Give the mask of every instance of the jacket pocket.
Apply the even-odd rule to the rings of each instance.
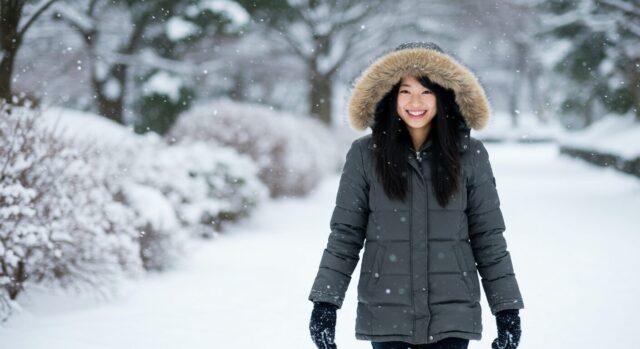
[[[475,302],[479,302],[480,298],[479,289],[479,285],[477,273],[474,262],[473,266],[471,265],[465,256],[463,248],[460,244],[454,244],[454,250],[456,257],[457,262],[460,272],[468,291],[470,301]]]
[[[384,258],[386,254],[386,247],[378,243],[378,247],[376,253],[373,263],[370,279],[369,286],[375,286],[378,282],[381,276],[383,264],[384,264]]]

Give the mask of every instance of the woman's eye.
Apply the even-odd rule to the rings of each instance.
[[[406,90],[400,90],[399,94],[400,93],[408,93],[408,91]]]
[[[427,90],[422,92],[425,94],[430,94],[433,92],[431,91]]]

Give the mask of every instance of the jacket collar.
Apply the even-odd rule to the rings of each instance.
[[[472,130],[465,125],[461,124],[458,129],[460,137],[460,146],[459,151],[462,153],[469,149],[470,139],[470,131]],[[425,152],[429,151],[432,145],[432,137],[430,137],[420,146],[419,152]],[[414,153],[416,152],[412,144],[408,146],[409,150]]]
[[[431,137],[429,137],[421,146],[419,150],[421,153],[429,148],[430,148],[433,142]],[[413,146],[414,145],[410,145],[409,148],[411,151],[416,152],[416,151]]]

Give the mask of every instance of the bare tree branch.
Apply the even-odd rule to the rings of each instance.
[[[24,26],[20,29],[17,35],[17,40],[21,40],[23,36],[29,28],[41,14],[45,11],[54,3],[58,1],[59,0],[43,0],[39,5],[37,9],[31,16],[27,21]]]
[[[302,48],[298,46],[298,45],[290,36],[285,34],[280,31],[276,30],[276,37],[278,41],[285,44],[293,49],[297,55],[306,59],[310,57],[309,56],[308,53],[305,53]],[[271,29],[272,31],[275,29]]]
[[[54,6],[54,10],[58,13],[60,19],[65,21],[72,27],[76,28],[82,35],[86,36],[90,35],[94,33],[96,29],[96,20],[91,16],[92,10],[92,5],[87,9],[87,13],[83,13],[79,11],[75,8],[64,3],[59,3]]]
[[[634,36],[639,39],[640,39],[640,24],[633,22],[625,22],[627,23],[622,23],[620,24],[626,31]]]
[[[192,75],[201,70],[198,65],[191,64],[184,61],[179,61],[163,58],[148,51],[143,54],[128,54],[105,50],[97,52],[100,56],[105,57],[116,64],[120,64],[133,67],[133,66],[150,67],[156,68],[180,74]]]
[[[613,0],[598,0],[596,2],[604,5],[618,10],[628,15],[635,17],[640,17],[640,8],[631,4]]]

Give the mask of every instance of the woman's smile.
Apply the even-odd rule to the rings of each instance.
[[[407,110],[407,113],[412,117],[418,118],[424,116],[426,112],[426,110],[421,110],[415,111]]]

